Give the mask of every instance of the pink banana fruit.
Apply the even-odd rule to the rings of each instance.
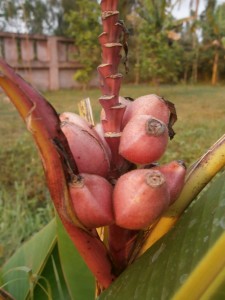
[[[125,127],[122,133],[119,148],[119,153],[126,159],[131,162],[138,164],[146,164],[151,163],[157,160],[162,156],[166,149],[168,141],[168,130],[166,125],[161,121],[151,116],[147,115],[137,115],[130,120]]]
[[[124,128],[129,121],[130,120],[135,116],[140,115],[150,115],[155,118],[158,119],[168,125],[170,116],[170,110],[164,99],[154,94],[150,94],[150,95],[141,96],[134,101],[130,103],[130,104],[127,108],[124,114],[122,124],[122,128]]]
[[[173,161],[169,163],[164,165],[158,166],[151,168],[154,170],[159,170],[164,176],[166,180],[168,186],[170,197],[170,205],[174,203],[176,201],[180,194],[183,188],[185,179],[186,172],[186,168],[183,162],[184,161]]]
[[[110,169],[110,164],[109,157],[105,148],[101,141],[97,136],[97,134],[94,130],[90,129],[86,129],[74,124],[75,123],[61,122],[61,128],[67,139],[70,148],[78,168],[79,173],[84,173],[95,174],[103,177],[107,177]]]
[[[168,188],[164,175],[158,170],[137,169],[129,172],[121,176],[116,183],[113,194],[113,204],[115,216],[115,223],[120,227],[133,230],[142,229],[148,226],[152,223],[168,208],[170,199]]]
[[[76,215],[80,221],[85,227],[90,228],[95,228],[112,224],[114,221],[113,209],[112,204],[112,193],[113,189],[110,183],[104,178],[97,175],[87,174],[80,174],[74,178],[73,182],[69,184],[69,189],[73,205]]]

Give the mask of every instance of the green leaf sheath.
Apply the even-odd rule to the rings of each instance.
[[[225,216],[224,212],[225,206],[225,173],[218,176],[207,190],[201,194],[200,198],[194,202],[182,216],[174,229],[156,243],[142,256],[129,267],[110,288],[101,295],[100,300],[115,299],[113,300],[126,299],[184,299],[185,291],[187,296],[188,289],[188,299],[200,299],[201,295],[205,299],[223,299],[225,296],[225,258],[224,254],[225,240]],[[206,296],[220,295],[220,298],[210,298]]]
[[[35,235],[20,248],[16,252],[7,262],[1,269],[2,277],[2,283],[4,286],[4,288],[18,300],[24,300],[30,292],[30,275],[40,275],[44,268],[56,244],[56,229],[55,218],[39,232]]]
[[[90,271],[77,250],[74,246],[68,235],[65,230],[59,218],[60,217],[56,217],[57,225],[57,230],[59,253],[63,273],[72,299],[79,300],[90,299],[94,299],[95,291],[95,280],[93,275]]]
[[[64,278],[64,274],[63,274],[61,261],[59,256],[58,243],[57,243],[54,248],[45,266],[45,267],[41,273],[38,282],[35,287],[34,292],[34,299],[49,300],[48,296],[52,295],[52,299],[57,300],[69,300],[73,299],[70,295],[69,291]]]
[[[87,231],[82,225],[77,218],[72,207],[71,198],[68,189],[68,183],[73,175],[78,173],[77,167],[73,158],[66,139],[60,128],[60,122],[57,114],[53,107],[37,92],[8,66],[4,61],[0,60],[0,85],[9,97],[26,123],[27,129],[31,132],[40,152],[49,190],[56,209],[63,223],[73,242],[89,267],[95,275],[99,282],[104,288],[108,287],[114,278],[112,264],[105,246],[100,240],[95,230]]]

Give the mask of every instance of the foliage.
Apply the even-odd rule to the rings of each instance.
[[[148,1],[141,0],[137,1],[132,1],[129,6],[125,0],[122,4],[127,16],[126,20],[129,28],[131,26],[135,34],[130,36],[129,44],[132,49],[133,55],[129,57],[130,69],[134,71],[129,75],[128,79],[137,83],[141,80],[150,80],[154,82],[175,82],[180,81],[196,83],[199,81],[210,81],[210,77],[215,59],[215,51],[219,50],[218,76],[225,73],[224,55],[224,50],[220,43],[219,49],[217,44],[212,45],[213,39],[221,40],[224,32],[223,27],[223,16],[224,4],[217,5],[216,1],[209,1],[201,15],[199,15],[198,6],[193,10],[193,1],[190,1],[190,10],[189,17],[183,20],[175,19],[172,13],[175,5],[182,5],[182,1],[177,1],[175,4],[170,1]],[[167,33],[171,31],[182,34],[179,41],[174,41],[169,38]],[[209,47],[207,40],[210,40],[211,47]]]
[[[64,228],[59,218],[56,216],[57,228],[58,248],[59,250],[62,268],[63,270],[64,276],[71,298],[74,298],[82,300],[85,299],[93,299],[95,292],[95,280],[93,275],[87,267],[76,248],[74,246]]]
[[[66,16],[66,20],[69,24],[68,32],[70,36],[74,38],[74,41],[77,48],[77,53],[76,57],[81,65],[81,69],[75,73],[74,78],[78,81],[82,83],[86,86],[90,80],[99,62],[100,51],[100,47],[96,42],[97,38],[100,33],[100,10],[99,5],[97,1],[81,0],[76,1],[77,6],[77,10],[72,11]]]
[[[8,1],[1,1],[0,4],[0,29],[8,31],[13,30],[19,32],[26,30],[27,33],[32,34],[54,34],[62,36],[66,36],[66,29],[68,25],[63,15],[73,9],[77,8],[75,2],[64,0],[50,0],[46,1],[38,0],[30,0],[32,1],[24,0],[10,0]]]
[[[181,263],[177,258],[176,251],[172,251],[179,238],[174,238],[174,232],[165,237],[163,246],[157,244],[150,249],[150,264],[160,263],[155,269],[159,271],[155,273],[152,269],[143,267],[140,262],[145,256],[131,266],[132,272],[129,276],[132,288],[128,292],[135,286],[131,280],[137,281],[141,276],[134,271],[136,264],[145,278],[152,279],[152,288],[149,293],[148,284],[141,281],[137,291],[143,296],[155,292],[157,296],[163,289],[155,284],[162,275],[160,270],[165,270],[165,264],[168,265],[168,258],[173,258],[170,263],[178,268],[177,275],[182,279],[184,274],[188,274],[187,285],[180,279],[180,285],[171,290],[171,281],[167,288],[165,280],[165,293],[173,293],[178,300],[180,294],[184,295],[189,290],[194,295],[193,299],[202,294],[214,294],[220,292],[221,283],[224,279],[224,269],[218,276],[218,271],[223,267],[224,257],[223,253],[224,245],[224,223],[223,210],[212,210],[213,207],[224,207],[223,187],[224,179],[223,177],[207,192],[207,196],[193,205],[192,216],[195,220],[202,213],[200,222],[185,223],[180,228],[178,224],[174,230],[178,230],[177,234],[181,239],[185,236],[185,242],[181,240],[186,249],[193,246],[193,240],[192,231],[183,232],[197,224],[200,241],[208,240],[207,235],[212,236],[212,242],[205,247],[203,243],[197,242],[197,254],[191,262],[195,264],[193,268],[186,270],[190,265],[190,259],[183,265],[183,256]],[[74,249],[68,257],[69,247],[66,243],[66,236],[59,232],[62,225],[58,223],[58,230],[55,235],[54,227],[51,222],[45,229],[40,232],[20,249],[3,265],[1,277],[2,286],[18,299],[38,297],[44,298],[46,294],[49,299],[84,297],[84,291],[93,296],[93,277],[87,274],[87,269]],[[68,194],[59,194],[58,185],[63,184],[62,177],[54,183],[51,176],[61,175],[57,162],[60,157],[52,144],[53,138],[59,134],[60,130],[56,131],[57,127],[52,129],[49,125],[49,117],[53,121],[57,120],[57,114],[53,107],[46,103],[44,99],[11,70],[7,65],[2,62],[3,75],[0,82],[19,109],[21,104],[25,102],[24,109],[21,114],[24,120],[36,102],[32,102],[13,82],[7,81],[7,76],[18,81],[22,87],[26,88],[30,94],[34,93],[32,101],[36,101],[40,104],[35,113],[33,120],[40,120],[40,112],[44,114],[43,121],[47,118],[46,127],[42,128],[43,123],[33,121],[32,133],[37,135],[38,146],[43,156],[44,169],[49,171],[46,175],[53,200],[60,200]],[[153,244],[149,238],[156,233],[156,240],[172,226],[166,226],[169,220],[174,223],[190,201],[194,199],[201,188],[225,165],[225,135],[193,166],[189,168],[186,182],[183,191],[185,191],[152,228],[150,236],[145,241],[149,245]],[[91,253],[88,263],[98,261],[95,276],[102,274],[100,279],[105,280],[105,274],[109,274],[108,280],[112,281],[112,265],[105,264],[104,259],[108,259],[108,255],[100,248],[103,243],[99,240],[99,244],[93,244],[97,238],[95,230],[86,231],[72,224],[71,215],[65,217],[64,205],[69,205],[65,200],[62,205],[57,201],[55,205],[63,222],[63,226],[73,226],[71,231],[66,227],[72,241],[80,241],[84,244],[74,243],[84,258]],[[82,274],[85,274],[85,278],[81,283],[77,276],[80,272],[77,267],[82,266]],[[140,236],[136,241],[135,249],[140,250],[139,244],[143,237],[143,232],[139,232]],[[204,270],[210,265],[214,265],[210,270],[209,275],[202,280],[202,274],[206,274]],[[45,132],[51,133],[51,135],[45,135],[44,138],[38,139],[41,131],[38,126]],[[116,280],[115,285],[120,283],[127,270]],[[182,220],[191,221],[187,211]],[[201,288],[194,289],[196,281],[201,283]],[[57,238],[59,247],[59,255],[55,247]],[[123,293],[123,289],[119,287],[119,298]],[[89,289],[84,289],[83,282],[88,285]],[[118,287],[112,295],[115,299]],[[104,265],[100,263],[99,258],[103,259]],[[107,267],[108,271],[104,272],[103,266]],[[103,281],[107,288],[108,282]],[[46,159],[46,153],[51,155]],[[137,295],[136,289],[132,295]],[[20,277],[21,272],[26,276]],[[76,263],[72,262],[72,255]],[[51,113],[45,111],[49,108]],[[158,225],[161,229],[157,232]],[[168,279],[174,279],[170,275]],[[78,288],[74,288],[74,284],[78,286]],[[79,246],[83,244],[86,248]],[[110,289],[106,292],[112,293]],[[196,237],[196,230],[193,235]],[[177,245],[175,249],[180,249]]]
[[[167,82],[174,83],[178,83],[179,79],[182,68],[181,60],[183,52],[181,47],[177,43],[172,45],[169,44],[166,34],[162,32],[155,33],[155,35],[150,34],[150,32],[153,32],[152,27],[148,23],[144,22],[140,29],[140,35],[139,33],[140,42],[143,46],[140,52],[140,72],[142,80],[148,80],[152,81],[156,83],[163,83]]]
[[[187,169],[179,163],[186,177],[182,179],[180,194],[174,203],[170,205],[167,200],[172,200],[173,186],[171,190],[165,174],[152,170],[135,170],[139,165],[130,165],[125,172],[153,172],[152,185],[157,185],[155,179],[159,176],[158,186],[164,187],[162,196],[165,210],[160,212],[147,228],[137,227],[138,231],[128,231],[128,228],[135,229],[132,225],[122,228],[117,219],[116,202],[116,190],[124,172],[117,156],[123,152],[117,149],[122,140],[128,124],[121,135],[120,118],[123,107],[118,105],[119,92],[115,82],[119,59],[119,33],[124,27],[115,26],[111,33],[112,23],[111,15],[112,6],[116,3],[109,0],[100,4],[108,24],[105,34],[107,41],[112,43],[106,52],[104,39],[101,39],[103,68],[108,67],[110,76],[104,76],[104,69],[100,71],[103,81],[103,94],[100,101],[107,117],[102,123],[105,135],[114,133],[113,138],[109,144],[112,156],[108,182],[96,175],[83,174],[77,165],[70,145],[62,126],[64,122],[51,104],[19,76],[2,59],[0,63],[0,85],[15,106],[33,137],[41,157],[48,186],[56,212],[56,220],[53,220],[24,245],[2,266],[0,274],[0,293],[4,295],[3,288],[18,300],[39,298],[46,299],[78,299],[94,297],[94,275],[96,282],[96,295],[101,299],[115,299],[128,298],[135,299],[140,296],[144,299],[164,298],[183,299],[188,293],[191,299],[208,299],[212,296],[224,295],[225,269],[224,248],[225,244],[224,193],[224,172],[221,176],[219,172],[225,165],[225,134],[213,146]],[[94,187],[92,191],[96,189],[94,184],[100,179],[108,184],[110,191],[114,190],[110,180],[116,181],[113,197],[110,193],[108,200],[114,224],[100,228],[87,227],[76,210],[76,201],[73,197],[72,188],[76,188],[79,193],[87,192],[87,199],[90,199],[89,187],[85,180],[88,176],[97,179],[92,181]],[[155,35],[168,33],[174,26],[171,16],[166,14],[167,1],[156,2],[152,1],[146,5],[154,22],[140,9],[140,28],[147,30],[143,25],[146,21]],[[111,246],[113,239],[126,253],[122,260],[123,270]],[[196,30],[197,9],[196,8],[193,26],[192,48],[198,45]],[[193,59],[192,72],[197,78],[198,64],[198,46]],[[213,65],[213,78],[216,78],[219,56],[216,50]],[[170,109],[170,120],[176,119],[176,112],[172,103],[165,101]],[[195,198],[216,174],[216,179],[199,197]],[[88,127],[87,132],[95,143],[95,132]],[[80,25],[88,22],[87,14],[83,14]],[[157,79],[161,75],[152,69],[151,75]],[[114,34],[116,44],[109,40],[110,34]],[[125,238],[125,246],[121,240],[121,234],[132,238]],[[169,134],[166,125],[162,123],[164,133]],[[90,216],[94,215],[94,208],[89,209]],[[86,12],[84,7],[78,11]],[[110,53],[109,65],[107,52]],[[146,133],[146,126],[141,129]],[[146,163],[140,159],[139,164]],[[112,228],[116,229],[115,237]],[[149,163],[155,162],[150,158]],[[88,76],[82,78],[84,82]],[[88,214],[88,207],[84,213]],[[79,131],[85,131],[84,127]],[[180,222],[174,226],[180,218]],[[193,200],[192,206],[188,207]]]
[[[35,148],[26,134],[24,134],[9,147],[9,145],[2,145],[0,152],[1,171],[0,180],[0,259],[0,264],[6,260],[17,248],[35,232],[38,231],[53,218],[53,209],[45,182],[43,177],[43,173]],[[4,129],[8,132],[8,128]],[[25,160],[27,163],[23,164]]]
[[[120,11],[120,18],[125,21],[127,21],[127,17],[131,12],[133,10],[137,3],[137,0],[120,0],[118,4],[118,11]]]
[[[183,54],[183,50],[180,44],[168,38],[168,32],[177,27],[177,24],[171,13],[167,11],[169,5],[169,1],[148,2],[143,0],[136,3],[136,10],[131,12],[128,16],[128,20],[134,29],[134,37],[131,35],[131,45],[134,54],[131,60],[134,66],[134,72],[137,84],[140,80],[145,81],[149,80],[156,83],[163,82],[168,82],[175,83],[179,80],[179,76],[182,70],[182,65],[181,63]]]
[[[208,1],[207,5],[205,10],[201,16],[202,34],[203,38],[202,45],[202,49],[204,49],[204,53],[201,57],[201,66],[204,68],[208,61],[208,67],[211,68],[210,72],[212,75],[212,84],[216,84],[218,79],[218,75],[225,72],[225,67],[223,62],[224,60],[224,52],[225,54],[224,46],[222,41],[225,35],[225,25],[224,21],[225,11],[225,5],[223,4],[216,6],[216,1]]]
[[[172,231],[154,245],[119,277],[114,284],[101,295],[99,299],[134,299],[138,298],[147,299],[171,298],[182,299],[187,295],[191,295],[191,299],[199,299],[200,295],[205,297],[204,299],[223,299],[224,295],[224,228],[225,224],[223,209],[225,205],[225,198],[224,173],[221,173],[214,181],[189,208]],[[94,299],[93,279],[70,240],[58,219],[56,228],[54,220],[20,248],[3,267],[0,277],[0,283],[18,300],[25,299],[24,295],[34,295],[34,299]]]
[[[27,238],[46,224],[52,217],[52,208],[50,204],[49,194],[46,187],[42,168],[34,146],[28,133],[24,133],[24,126],[11,105],[3,102],[3,95],[0,95],[1,107],[0,130],[2,133],[0,139],[0,162],[2,171],[0,175],[1,195],[0,197],[4,204],[0,206],[0,220],[4,220],[4,225],[1,225],[0,234],[0,245],[4,244],[1,255],[1,263],[7,259],[20,245]],[[165,162],[177,158],[184,159],[188,166],[207,149],[216,140],[223,134],[223,124],[225,109],[225,104],[223,100],[224,88],[219,86],[217,89],[207,86],[173,86],[151,87],[151,93],[156,93],[165,96],[176,104],[177,111],[182,122],[178,122],[175,128],[176,134],[174,140],[169,144],[168,149],[164,157]],[[78,112],[77,104],[82,98],[88,94],[91,99],[96,122],[98,122],[99,107],[98,102],[99,90],[95,89],[91,89],[85,95],[80,89],[72,92],[67,90],[46,93],[46,96],[57,109],[58,113],[66,110]],[[149,93],[150,89],[149,85],[123,85],[121,95],[135,97]],[[18,213],[24,217],[20,219],[19,226],[14,222],[15,218],[19,218]],[[201,111],[201,114],[193,114],[193,106],[197,111]],[[196,141],[193,148],[192,139]],[[11,224],[11,229],[8,228],[8,224]],[[214,99],[213,103],[210,99]]]
[[[205,1],[205,9],[200,13],[193,1],[190,1],[190,12],[187,18],[179,20],[179,16],[174,16],[173,11],[178,5],[182,5],[182,1],[174,1],[119,0],[120,18],[124,20],[130,33],[129,46],[133,54],[129,56],[129,73],[125,80],[138,83],[142,80],[158,83],[163,82],[176,83],[181,81],[195,83],[199,81],[210,82],[212,76],[214,63],[218,51],[218,65],[213,76],[217,75],[215,85],[220,79],[222,82],[225,72],[224,49],[222,42],[224,31],[224,3],[217,6],[217,1]],[[99,57],[100,47],[94,42],[100,32],[100,14],[98,1],[86,1],[52,0],[47,1],[37,0],[27,1],[0,1],[0,29],[17,28],[18,32],[23,32],[43,34],[52,34],[72,37],[78,50],[76,58],[82,67],[75,73],[75,79],[84,83],[85,88],[92,77],[97,65],[97,57]],[[174,32],[181,35],[181,39],[175,41],[168,38],[168,32]]]
[[[54,28],[54,34],[58,36],[68,36],[68,34],[67,29],[69,25],[65,17],[66,14],[73,10],[76,10],[77,8],[77,1],[63,0],[51,0],[50,3],[53,16],[54,14],[55,19],[55,23],[57,24]]]
[[[44,202],[49,195],[43,189],[43,185],[45,185],[42,168],[38,161],[38,157],[36,153],[36,149],[31,143],[30,138],[27,133],[26,133],[13,143],[10,148],[6,146],[0,152],[0,159],[2,163],[1,173],[0,178],[1,184],[5,186],[9,191],[16,181],[21,186],[26,186],[27,192],[27,196],[30,198],[34,197],[38,198],[40,202]],[[17,177],[21,172],[25,173],[23,177]],[[26,165],[24,165],[24,161],[28,161]],[[31,177],[33,180],[29,181]]]
[[[38,281],[40,272],[42,272],[46,264],[47,260],[51,254],[56,244],[55,223],[53,220],[47,226],[38,233],[30,240],[21,247],[1,269],[1,282],[5,281],[4,282],[4,288],[8,289],[18,299],[25,299],[29,293],[31,300],[34,291],[34,287]]]
[[[35,34],[39,34],[44,33],[45,29],[50,30],[52,25],[51,23],[49,11],[47,4],[40,0],[36,0],[28,1],[26,0],[22,2],[18,1],[6,1],[2,6],[3,15],[10,26],[10,22],[17,21],[19,25],[19,20],[22,16],[22,20],[23,20],[28,32]],[[9,25],[6,22],[4,25],[5,26]],[[13,27],[13,22],[12,25]]]
[[[224,299],[224,261],[223,249],[225,242],[225,219],[224,214],[225,200],[224,196],[225,188],[224,182],[225,176],[225,172],[210,185],[207,191],[203,192],[200,198],[191,205],[187,210],[173,230],[155,244],[141,257],[128,268],[109,289],[100,296],[100,300],[113,299],[117,300],[124,299],[186,299],[188,294],[188,299]]]
[[[8,23],[10,19],[15,18],[16,12],[17,14],[17,9],[14,1],[1,1],[0,4],[0,12],[1,10],[0,17],[0,29],[2,30],[6,27],[7,21]]]
[[[30,299],[52,299],[56,300],[69,299],[76,299],[81,300],[94,298],[94,278],[86,266],[75,248],[58,218],[51,221],[39,232],[26,242],[23,245],[1,268],[0,277],[0,284],[18,300],[27,298]]]
[[[3,184],[0,185],[0,237],[1,235],[0,244],[0,265],[8,259],[20,245],[36,232],[43,228],[53,217],[54,214],[52,205],[49,199],[44,202],[37,201],[38,195],[32,197],[27,194],[28,191],[24,183],[20,183],[16,181],[15,182],[11,189],[13,192],[13,194],[5,188]]]

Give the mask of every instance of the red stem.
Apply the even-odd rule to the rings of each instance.
[[[99,284],[105,289],[109,287],[110,285],[116,278],[114,274],[114,270],[113,265],[103,242],[99,240],[98,236],[93,236],[93,234],[89,234],[81,229],[75,226],[69,222],[64,218],[61,217],[64,226],[75,246],[89,268],[95,276]]]
[[[102,124],[105,134],[105,138],[112,152],[112,157],[111,174],[112,179],[117,178],[129,169],[130,165],[118,152],[121,133],[121,126],[123,115],[125,110],[125,106],[119,103],[119,92],[122,79],[122,75],[118,73],[118,68],[121,58],[120,52],[123,45],[120,42],[121,34],[123,33],[124,29],[122,25],[118,20],[119,13],[117,10],[118,0],[102,0],[101,3],[102,14],[103,32],[98,38],[102,48],[102,64],[97,68],[100,76],[100,84],[102,95],[99,100],[104,110],[105,114]],[[137,235],[137,231],[132,231],[121,228],[115,225],[111,225],[109,228],[109,249],[117,268],[119,272],[123,271],[127,265],[130,252]]]
[[[105,246],[100,240],[96,230],[89,231],[83,227],[77,219],[73,209],[70,196],[68,190],[68,182],[76,169],[76,165],[74,160],[70,153],[67,141],[60,128],[60,122],[57,114],[52,106],[38,93],[12,70],[5,62],[0,60],[0,85],[11,100],[25,122],[29,131],[31,132],[40,152],[43,164],[48,186],[55,207],[64,225],[74,244],[78,249],[90,269],[102,287],[107,288],[115,277],[113,267],[108,251]]]
[[[111,225],[109,228],[109,247],[111,255],[115,265],[116,265],[118,271],[121,272],[127,267],[132,248],[133,248],[134,241],[135,241],[139,231],[135,230],[127,230],[123,228],[121,228],[115,225]]]
[[[103,33],[98,37],[102,48],[102,64],[97,68],[100,76],[100,87],[103,95],[99,99],[105,113],[105,117],[102,123],[106,138],[112,153],[112,164],[111,168],[115,171],[114,175],[117,174],[117,178],[120,174],[121,166],[125,160],[119,155],[118,150],[120,138],[121,126],[123,116],[125,109],[119,102],[119,94],[122,78],[122,74],[118,73],[118,68],[121,58],[120,52],[122,47],[120,41],[122,30],[123,29],[119,21],[119,13],[117,10],[118,0],[101,0],[101,7],[102,13]]]

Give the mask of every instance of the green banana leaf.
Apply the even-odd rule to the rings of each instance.
[[[30,299],[55,300],[67,300],[77,299],[87,300],[95,298],[95,281],[94,277],[87,267],[82,258],[74,246],[64,228],[58,216],[53,220],[47,226],[36,234],[17,251],[7,262],[3,267],[1,271],[1,283],[2,287],[18,300]]]
[[[71,241],[62,224],[59,218],[60,217],[56,217],[57,225],[57,231],[59,252],[61,263],[66,282],[71,295],[71,299],[76,300],[90,300],[95,298],[95,281],[94,277],[84,262],[82,258]]]
[[[180,220],[170,232],[156,243],[143,255],[138,259],[100,296],[99,300],[143,299],[141,300],[162,299],[184,300],[211,299],[219,300],[225,299],[225,174],[222,172],[200,196],[186,211],[183,215]]]
[[[28,241],[16,251],[16,252],[3,266],[1,270],[1,281],[2,287],[18,300],[24,300],[34,288],[37,276],[39,276],[43,270],[56,244],[56,231],[55,220],[52,220],[49,224],[44,227],[41,231],[36,234]]]
[[[71,299],[64,277],[61,266],[61,264],[58,251],[58,245],[56,244],[54,248],[50,257],[49,258],[43,271],[38,278],[39,279],[35,287],[33,295],[33,299],[50,300],[54,299],[55,300],[69,300]],[[31,295],[29,294],[28,299],[30,299]]]

